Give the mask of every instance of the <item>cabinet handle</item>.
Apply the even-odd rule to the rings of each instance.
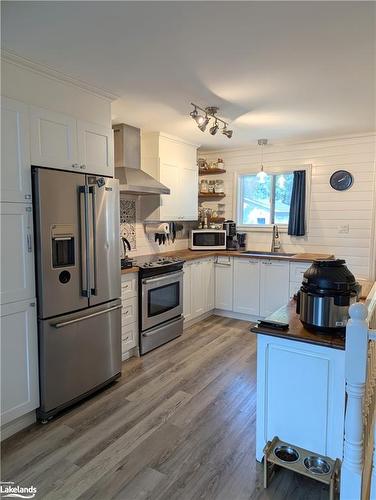
[[[86,165],[85,164],[81,164],[83,165],[80,165],[81,170],[82,169],[86,169]]]
[[[77,163],[75,163],[71,165],[73,166],[71,167],[75,168],[79,168],[79,164]]]
[[[27,233],[27,249],[30,254],[32,251],[32,243],[31,234],[29,233]]]
[[[23,197],[26,199],[31,199],[32,198],[31,194],[27,194]]]

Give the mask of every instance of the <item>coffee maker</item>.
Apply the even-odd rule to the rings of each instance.
[[[223,223],[223,229],[226,230],[226,249],[229,250],[234,250],[234,251],[239,249],[239,245],[237,239],[237,233],[236,224],[233,220],[228,220]]]

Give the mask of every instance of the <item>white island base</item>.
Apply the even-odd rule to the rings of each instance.
[[[286,442],[325,456],[342,459],[344,427],[345,387],[345,351],[338,348],[313,344],[288,338],[258,333],[257,338],[257,412],[256,457],[259,462],[263,459],[263,451],[265,444],[275,436]]]

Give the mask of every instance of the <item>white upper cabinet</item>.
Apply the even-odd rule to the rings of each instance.
[[[234,261],[234,312],[242,313],[252,315],[259,315],[260,305],[260,261],[257,259],[235,258]]]
[[[70,116],[44,109],[30,106],[30,134],[31,164],[59,169],[85,172],[100,175],[113,176],[114,169],[113,152],[113,138],[112,129],[103,126],[82,121]]]
[[[35,297],[34,268],[33,238],[32,227],[32,209],[31,205],[16,203],[1,203],[0,207],[1,227],[1,275],[0,304],[24,300],[30,298]]]
[[[10,99],[2,98],[1,109],[1,138],[2,142],[1,163],[1,202],[30,202],[32,197],[31,186],[30,156],[29,151],[29,130],[28,107],[23,103]]]
[[[260,264],[260,316],[264,317],[271,314],[281,307],[286,305],[289,300],[289,261],[273,260],[262,260]]]
[[[67,170],[78,169],[77,130],[77,122],[75,118],[48,110],[31,106],[30,109],[30,121],[31,159],[31,163],[35,165]]]
[[[98,175],[113,176],[114,170],[114,158],[113,135],[112,130],[102,126],[85,122],[77,121],[78,139],[78,148],[80,169]]]
[[[197,157],[197,146],[174,137],[159,133],[143,133],[141,140],[141,168],[168,187],[171,191],[169,195],[154,195],[143,198],[142,209],[142,219],[149,221],[185,221],[198,220],[198,180]]]
[[[4,305],[1,309],[1,414],[1,424],[5,424],[39,407],[38,360],[36,306],[35,299]]]

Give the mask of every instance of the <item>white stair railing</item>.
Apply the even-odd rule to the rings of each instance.
[[[365,303],[356,303],[351,306],[349,312],[350,317],[346,329],[346,365],[345,369],[347,402],[346,404],[345,419],[344,452],[342,465],[340,494],[341,500],[376,500],[376,477],[375,429],[376,387],[376,330],[374,330],[376,319],[376,283],[372,289]]]

